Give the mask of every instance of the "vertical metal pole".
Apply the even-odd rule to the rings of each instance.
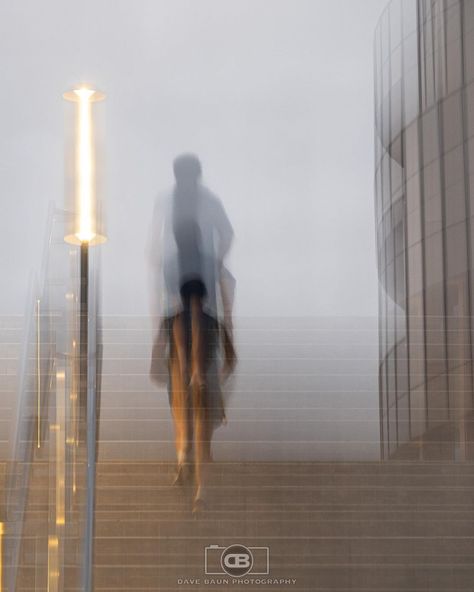
[[[80,299],[80,400],[81,416],[85,411],[86,439],[87,468],[86,477],[86,497],[84,543],[83,564],[83,586],[84,592],[93,592],[93,554],[94,532],[95,488],[96,426],[95,383],[95,364],[90,362],[89,355],[94,348],[90,348],[90,340],[92,336],[89,331],[89,245],[84,241],[81,245],[81,257],[80,274],[81,278]]]
[[[89,244],[84,241],[81,245],[80,262],[80,330],[79,347],[80,351],[79,394],[80,409],[83,410],[86,408],[87,398],[87,386],[88,382],[87,378],[88,358],[88,336],[89,300],[88,296],[89,280]]]
[[[99,413],[97,406],[97,372],[98,364],[96,359],[98,350],[96,334],[97,328],[97,305],[95,297],[96,277],[97,270],[90,268],[89,246],[91,240],[96,244],[106,241],[106,237],[99,232],[101,228],[96,219],[96,191],[93,126],[91,104],[104,99],[106,95],[83,85],[63,94],[64,98],[77,104],[77,134],[75,151],[76,161],[76,182],[74,194],[75,201],[74,206],[75,220],[70,233],[65,236],[65,241],[74,244],[81,243],[80,268],[80,316],[79,339],[79,383],[78,394],[79,410],[78,414],[79,426],[78,441],[85,445],[86,463],[85,483],[86,487],[83,557],[81,589],[85,592],[93,592],[93,563],[95,484],[96,480],[95,467],[97,444],[97,420]]]
[[[39,449],[41,446],[41,331],[40,308],[40,299],[37,299],[37,313],[36,317],[37,325],[36,330],[37,348],[36,352],[37,358],[37,366],[36,370],[37,376],[37,448]]]

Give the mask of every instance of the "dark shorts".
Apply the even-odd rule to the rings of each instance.
[[[186,309],[190,302],[192,296],[197,296],[201,300],[205,297],[207,293],[206,288],[204,284],[201,279],[197,278],[193,278],[186,281],[181,285],[180,292],[181,298]]]

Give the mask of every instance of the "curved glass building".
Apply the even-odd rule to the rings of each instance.
[[[472,423],[473,391],[472,383],[474,310],[474,9],[473,0],[393,0],[382,14],[375,35],[375,162],[376,218],[380,296],[380,414],[383,457],[467,459],[474,456]]]

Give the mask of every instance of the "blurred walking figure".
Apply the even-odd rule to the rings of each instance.
[[[213,430],[226,421],[221,387],[221,383],[232,372],[236,359],[232,339],[232,307],[235,281],[223,263],[232,243],[233,231],[220,200],[201,183],[201,163],[195,155],[183,154],[174,160],[173,166],[176,183],[171,191],[157,199],[153,216],[149,256],[152,269],[154,312],[161,319],[152,352],[151,377],[157,383],[167,378],[175,432],[177,463],[176,484],[183,484],[189,477],[194,467],[196,489],[193,511],[199,511],[205,504],[208,465],[211,461],[211,445]],[[162,364],[167,361],[167,369]]]

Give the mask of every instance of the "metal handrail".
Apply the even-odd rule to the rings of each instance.
[[[77,325],[78,306],[74,294],[77,290],[76,261],[69,267],[69,254],[76,255],[76,251],[62,242],[62,225],[69,213],[56,209],[52,203],[49,208],[46,237],[39,279],[31,279],[20,366],[17,414],[12,441],[12,458],[7,477],[7,521],[5,533],[5,589],[12,592],[16,589],[24,523],[31,487],[31,472],[34,461],[38,458],[44,460],[43,447],[49,448],[50,477],[56,475],[49,485],[49,516],[47,529],[47,556],[42,559],[48,562],[48,589],[63,590],[64,580],[65,544],[80,544],[79,565],[80,586],[86,591],[92,589],[94,524],[95,466],[97,456],[98,394],[97,366],[100,371],[100,357],[97,342],[97,286],[93,273],[91,282],[87,371],[87,398],[81,411],[79,397],[74,399],[72,383],[77,375],[77,354],[74,350]],[[66,257],[67,270],[64,279],[49,276],[58,269],[51,266],[53,250],[58,245],[59,229],[61,230],[61,248],[70,250],[53,252]],[[81,460],[85,461],[84,472],[76,491],[76,467],[82,467]],[[65,290],[64,302],[61,288],[73,286],[72,292]],[[58,499],[62,500],[59,508]]]
[[[29,371],[29,363],[33,357],[32,353],[34,337],[37,330],[37,323],[41,321],[35,314],[36,305],[44,287],[45,280],[46,260],[53,229],[54,207],[51,203],[48,210],[46,234],[42,262],[42,274],[39,281],[35,273],[30,274],[27,303],[25,314],[24,334],[20,357],[18,397],[16,418],[13,424],[13,435],[11,439],[10,462],[8,467],[6,487],[6,520],[7,526],[5,534],[6,576],[7,590],[15,591],[21,541],[21,534],[27,501],[31,464],[34,452],[33,442],[36,424],[37,438],[41,436],[41,430],[40,417],[34,417],[28,413],[28,406],[32,402],[28,400],[28,393],[32,391],[31,387],[31,375]],[[41,373],[37,378],[37,406],[41,406],[41,394]],[[37,352],[37,364],[41,365],[40,352]]]

